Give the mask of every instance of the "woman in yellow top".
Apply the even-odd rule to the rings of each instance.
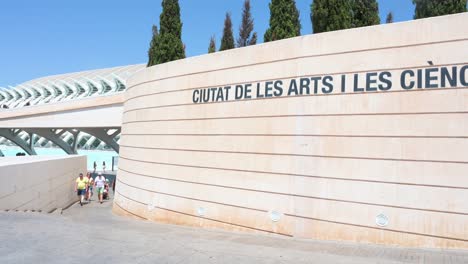
[[[81,172],[76,180],[75,191],[80,198],[80,203],[81,207],[83,205],[83,201],[87,186],[88,186],[88,178],[83,177],[83,175]]]

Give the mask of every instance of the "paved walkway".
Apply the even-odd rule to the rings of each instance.
[[[419,250],[370,245],[293,239],[259,235],[244,234],[160,224],[130,219],[113,215],[111,211],[112,201],[101,204],[94,202],[84,206],[74,205],[61,214],[48,214],[17,212],[0,212],[0,263],[97,263],[106,264],[129,263],[289,263],[357,263],[468,263],[468,251],[453,251]]]

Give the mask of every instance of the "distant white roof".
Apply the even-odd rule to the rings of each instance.
[[[86,71],[64,74],[47,76],[31,80],[13,87],[4,88],[0,86],[0,104],[2,107],[15,108],[30,105],[36,105],[69,100],[87,97],[105,95],[122,92],[126,89],[126,82],[129,77],[138,71],[145,68],[145,64],[132,65]]]

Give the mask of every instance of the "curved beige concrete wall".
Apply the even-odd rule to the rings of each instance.
[[[74,188],[75,181],[80,173],[86,173],[86,156],[59,156],[55,157],[39,156],[9,157],[0,157],[0,179],[2,183],[0,186],[0,210],[32,210],[45,212],[49,212],[58,208],[64,208],[77,201],[77,197]]]
[[[468,248],[468,26],[468,13],[457,15],[301,37],[172,62],[139,72],[130,79],[124,109],[120,159],[114,211],[160,222],[258,232],[317,239],[355,241],[421,247]],[[207,103],[198,103],[199,92],[205,89],[231,86],[209,98]],[[252,98],[235,99],[236,85],[252,84]],[[317,92],[313,83],[319,76]],[[299,94],[293,93],[296,81]],[[415,89],[402,89],[413,84]]]

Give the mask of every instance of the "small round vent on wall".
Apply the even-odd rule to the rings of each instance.
[[[388,225],[389,221],[388,217],[384,214],[382,213],[378,215],[377,215],[375,219],[377,226],[384,227],[386,227]]]
[[[269,212],[269,216],[271,220],[271,221],[275,222],[279,221],[282,215],[280,212],[275,211],[271,211]]]
[[[202,207],[198,207],[197,210],[197,215],[200,216],[204,216],[206,212],[206,209]]]

